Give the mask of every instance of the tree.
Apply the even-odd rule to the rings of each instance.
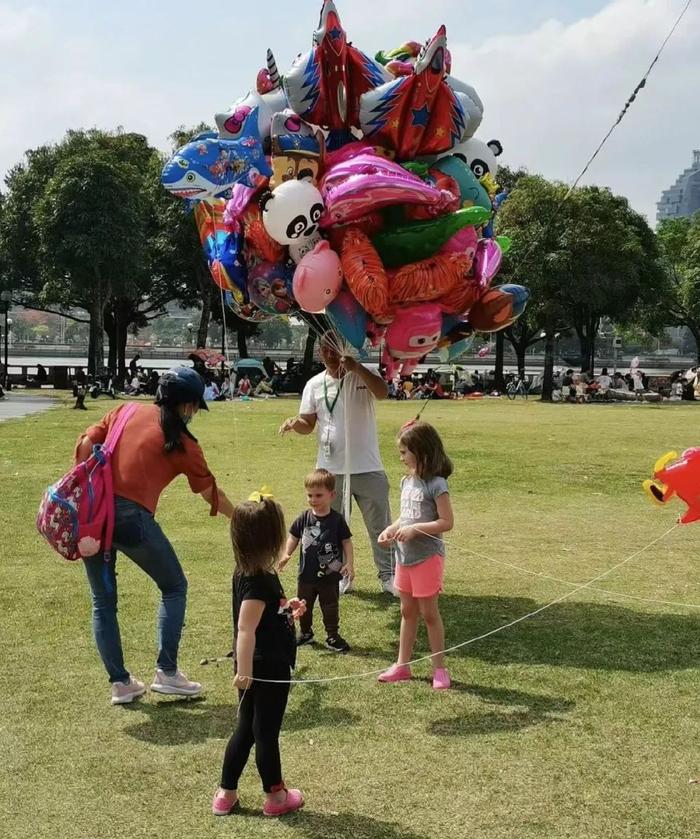
[[[274,318],[259,325],[255,338],[256,342],[268,348],[290,347],[292,342],[292,330],[287,318]]]
[[[545,363],[542,400],[551,400],[554,357],[554,334],[566,326],[566,315],[563,308],[561,292],[569,266],[569,255],[564,245],[564,217],[557,211],[566,191],[565,185],[549,182],[538,176],[528,176],[520,179],[517,187],[504,204],[497,217],[498,232],[510,236],[514,243],[506,257],[498,280],[522,284],[530,289],[531,297],[526,311],[521,317],[524,321],[516,350],[520,347],[519,367],[524,365],[524,352],[535,334],[545,333]]]
[[[656,331],[660,323],[666,325],[687,326],[696,342],[696,359],[700,365],[700,213],[691,218],[668,219],[661,222],[657,231],[657,239],[661,254],[661,263],[664,280],[663,292],[655,302],[648,305],[642,313],[642,317],[650,331]]]
[[[574,191],[561,208],[567,223],[565,243],[570,255],[570,271],[562,288],[563,302],[571,323],[579,338],[581,347],[581,369],[594,369],[595,341],[602,317],[606,316],[615,321],[624,323],[634,317],[635,309],[646,301],[657,300],[663,279],[655,237],[644,218],[631,209],[626,198],[614,195],[606,188],[587,186]]]
[[[104,312],[113,290],[125,276],[140,272],[146,251],[145,210],[140,194],[140,177],[137,169],[121,161],[107,150],[90,149],[77,156],[65,158],[56,167],[32,213],[39,236],[40,273],[46,299],[59,302],[66,306],[86,304],[90,315],[90,342],[88,369],[95,376],[104,366]]]

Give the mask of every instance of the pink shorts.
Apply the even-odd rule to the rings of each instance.
[[[436,554],[415,565],[406,566],[396,563],[394,583],[396,589],[415,598],[425,598],[432,597],[443,590],[444,564],[444,556]]]

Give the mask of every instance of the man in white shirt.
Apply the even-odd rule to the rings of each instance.
[[[391,522],[388,481],[379,453],[374,400],[387,398],[387,384],[382,378],[349,356],[340,356],[334,335],[327,333],[320,341],[320,355],[326,369],[308,381],[303,392],[299,415],[286,420],[279,429],[281,434],[291,431],[304,435],[316,430],[318,443],[317,468],[324,468],[336,475],[336,496],[334,508],[341,510],[345,473],[350,474],[350,491],[362,514],[371,544],[375,563],[383,591],[395,594],[391,550],[378,546],[377,537]]]

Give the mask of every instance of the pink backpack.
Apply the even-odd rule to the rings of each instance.
[[[92,556],[103,551],[107,560],[112,546],[115,511],[111,457],[125,426],[138,406],[132,402],[121,409],[104,443],[94,445],[92,454],[87,460],[75,466],[56,483],[47,489],[40,505],[36,521],[38,531],[61,556],[72,561]]]

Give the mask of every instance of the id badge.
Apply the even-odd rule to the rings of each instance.
[[[331,457],[332,453],[332,449],[331,445],[330,440],[326,440],[323,445],[324,457],[328,461]]]

